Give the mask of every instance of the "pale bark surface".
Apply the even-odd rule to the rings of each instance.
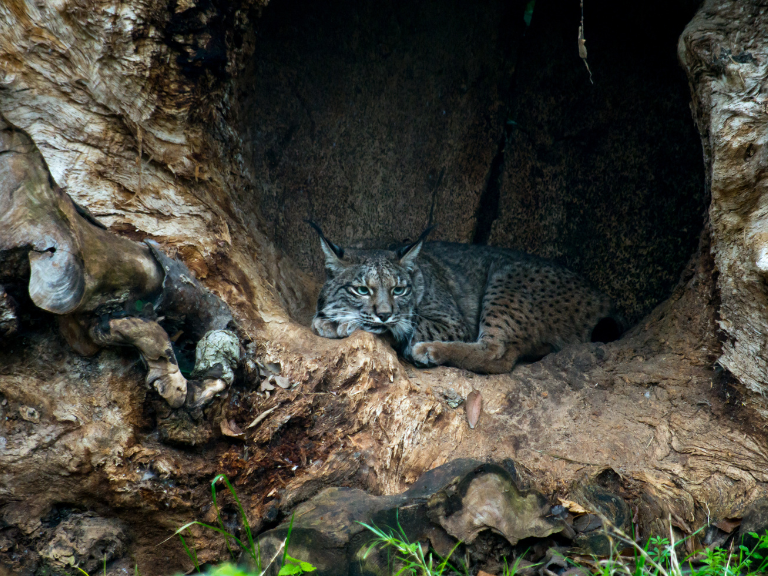
[[[575,346],[502,376],[480,376],[447,367],[420,371],[402,362],[384,340],[362,332],[343,340],[320,339],[306,328],[318,284],[270,243],[252,188],[258,180],[244,163],[231,109],[232,79],[251,46],[247,6],[207,7],[137,3],[47,5],[8,0],[0,5],[0,114],[32,137],[57,184],[117,234],[132,240],[156,239],[167,252],[178,255],[199,280],[231,308],[245,356],[233,386],[204,410],[174,410],[143,384],[147,372],[134,348],[105,348],[89,359],[76,355],[59,333],[54,317],[25,298],[26,272],[0,277],[16,304],[3,297],[0,328],[19,325],[0,351],[0,560],[13,571],[30,573],[47,563],[92,562],[92,547],[66,544],[74,530],[108,533],[112,573],[137,564],[145,576],[161,575],[190,566],[178,542],[157,545],[188,520],[216,521],[208,484],[218,472],[232,477],[255,530],[271,528],[299,505],[312,510],[311,498],[326,487],[350,486],[380,497],[403,493],[427,471],[462,457],[498,462],[513,459],[522,483],[555,504],[559,496],[595,509],[584,486],[597,484],[626,503],[642,536],[672,528],[685,535],[710,519],[740,518],[768,491],[768,454],[761,397],[753,393],[766,381],[759,354],[763,347],[762,293],[758,251],[762,166],[763,115],[741,130],[725,119],[759,112],[745,87],[765,82],[764,44],[741,45],[761,31],[759,10],[747,18],[750,2],[708,2],[681,38],[681,58],[689,70],[712,192],[711,223],[673,294],[618,343]],[[193,539],[204,562],[226,557],[222,540],[198,530]],[[451,407],[475,390],[482,394],[482,411],[475,429],[469,429],[463,407]],[[719,38],[737,62],[693,57],[709,38]],[[227,525],[238,525],[230,500],[223,500]],[[739,26],[731,26],[732,10],[745,10]],[[748,50],[757,62],[739,63],[736,57]],[[717,328],[737,339],[721,346]],[[718,358],[728,371],[712,368]]]
[[[755,393],[765,394],[768,381],[768,360],[765,353],[768,324],[765,313],[768,297],[765,287],[765,275],[768,270],[768,234],[766,212],[768,178],[765,169],[768,158],[768,94],[764,91],[768,74],[768,48],[765,41],[765,28],[768,22],[765,6],[759,2],[726,2],[708,1],[682,34],[678,51],[692,87],[694,116],[702,137],[711,197],[710,216],[713,236],[716,240],[713,252],[718,273],[717,286],[720,298],[719,327],[724,336],[723,353],[718,362]],[[763,405],[760,413],[765,417],[768,413]]]

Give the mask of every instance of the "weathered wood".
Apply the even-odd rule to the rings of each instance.
[[[80,215],[78,208],[64,192],[53,184],[45,162],[29,136],[8,124],[0,114],[0,251],[27,250],[30,266],[29,295],[37,307],[58,314],[92,311],[99,307],[125,303],[130,297],[140,298],[159,290],[163,279],[163,271],[145,246],[114,235]]]
[[[60,331],[75,351],[87,355],[95,354],[99,346],[128,345],[138,347],[149,369],[146,379],[173,408],[203,406],[231,383],[240,358],[238,337],[225,329],[235,327],[231,313],[225,303],[202,287],[185,265],[167,256],[153,244],[140,244],[108,232],[86,209],[75,204],[53,181],[45,163],[28,135],[12,127],[0,115],[0,175],[4,176],[0,190],[0,250],[4,261],[9,260],[6,254],[26,254],[29,265],[28,295],[37,307],[63,316],[59,322]],[[196,355],[196,374],[203,379],[189,390],[166,331],[158,322],[155,313],[163,310],[165,326],[203,346]],[[2,291],[4,336],[13,333],[18,325],[13,298]],[[16,279],[11,269],[4,272],[5,281],[23,281],[18,264]],[[136,317],[135,313],[145,314],[148,309],[150,318]]]
[[[707,0],[681,36],[678,48],[679,57],[688,76],[693,102],[692,111],[702,139],[708,187],[711,193],[710,218],[719,300],[718,326],[724,337],[719,363],[762,399],[768,389],[768,317],[765,312],[768,302],[765,280],[768,269],[768,223],[766,219],[768,143],[768,96],[764,89],[768,73],[768,45],[764,39],[768,18],[763,3],[716,0]],[[768,417],[768,404],[755,397],[757,407],[763,417]]]
[[[508,463],[510,470],[496,464],[485,464],[469,459],[459,459],[429,471],[402,494],[387,496],[372,496],[358,489],[328,488],[307,502],[297,507],[292,517],[292,527],[288,551],[291,556],[310,562],[318,568],[317,576],[338,576],[349,573],[383,576],[391,572],[393,550],[375,549],[365,555],[375,536],[362,524],[369,525],[412,542],[424,543],[432,547],[442,559],[454,553],[451,560],[453,566],[463,566],[463,549],[455,551],[454,547],[461,542],[470,545],[482,530],[492,530],[502,536],[512,545],[525,538],[544,538],[565,528],[564,520],[551,514],[552,507],[544,496],[534,490],[521,490],[516,481],[517,474],[512,461]],[[270,559],[284,545],[291,522],[289,521],[259,537],[263,558]],[[272,574],[277,574],[279,562],[270,567]],[[441,560],[433,556],[436,564]]]
[[[638,533],[689,534],[708,520],[739,518],[768,493],[768,446],[762,426],[761,405],[730,374],[712,366],[721,353],[716,318],[744,330],[735,344],[726,343],[722,364],[754,389],[760,381],[760,358],[747,358],[745,345],[760,351],[762,312],[757,271],[740,272],[758,264],[739,242],[737,216],[758,224],[762,171],[728,191],[741,191],[748,202],[731,215],[720,193],[732,180],[720,178],[719,145],[707,148],[713,196],[712,224],[673,295],[619,342],[575,346],[504,375],[480,376],[450,368],[418,370],[402,362],[384,339],[361,332],[342,340],[319,339],[306,328],[318,284],[270,244],[252,193],[257,179],[242,162],[241,144],[231,126],[238,119],[228,108],[233,75],[248,51],[247,4],[229,3],[226,9],[178,4],[178,12],[148,2],[50,5],[13,0],[0,5],[1,113],[32,136],[55,181],[110,228],[107,232],[89,223],[72,204],[35,169],[15,182],[33,184],[95,237],[155,238],[168,253],[175,252],[199,282],[228,305],[247,354],[232,386],[205,408],[175,411],[137,385],[145,375],[132,348],[108,349],[76,361],[48,316],[20,297],[18,317],[26,332],[0,348],[0,543],[0,558],[16,572],[43,566],[40,554],[56,537],[58,515],[82,508],[126,523],[129,550],[146,576],[190,566],[179,544],[156,545],[189,520],[216,521],[208,483],[220,472],[230,475],[256,531],[275,524],[326,487],[347,486],[394,501],[431,469],[462,457],[499,462],[512,458],[526,485],[556,504],[558,496],[591,510],[633,522]],[[751,87],[751,62],[734,62],[722,60],[726,76],[692,76],[694,90],[717,81],[726,92],[742,80]],[[737,28],[712,12],[734,10],[735,3],[708,3],[683,40],[710,26],[725,27],[733,44]],[[227,557],[222,539],[197,529],[191,538],[203,562]],[[55,256],[76,271],[82,266],[36,233],[28,241],[39,242],[36,268],[51,267]],[[86,279],[61,284],[74,296],[57,300],[60,311],[81,304],[91,289]],[[463,407],[456,405],[474,389],[482,395],[482,416],[470,430]],[[702,131],[717,139],[718,100],[712,114],[697,116]],[[583,486],[600,486],[614,499],[603,508]],[[228,527],[238,529],[230,498],[221,496]],[[448,523],[456,537],[472,538],[476,528]],[[286,386],[261,384],[278,376]],[[135,242],[136,251],[149,255],[148,247]],[[758,16],[739,25],[749,31]],[[594,532],[580,545],[593,547]],[[589,517],[584,534],[595,530]],[[736,175],[735,162],[725,172]]]

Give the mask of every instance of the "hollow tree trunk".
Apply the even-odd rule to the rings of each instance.
[[[766,96],[754,88],[765,82],[768,54],[759,2],[706,2],[683,34],[678,52],[690,79],[696,121],[703,138],[711,209],[699,246],[672,295],[617,343],[578,345],[500,376],[480,376],[450,368],[418,370],[400,361],[385,341],[364,332],[339,341],[317,338],[307,328],[318,283],[272,245],[258,205],[260,177],[245,163],[233,98],[236,78],[255,41],[248,24],[264,6],[257,3],[36,3],[6,0],[0,8],[0,115],[35,141],[53,181],[117,235],[133,240],[153,239],[185,263],[193,275],[231,308],[245,353],[236,385],[203,410],[173,410],[143,384],[145,373],[135,350],[106,348],[90,359],[77,356],[60,336],[53,316],[24,299],[24,266],[0,277],[18,303],[7,315],[18,323],[0,354],[0,560],[17,570],[95,560],[68,540],[75,525],[110,534],[112,570],[137,562],[143,575],[165,574],[189,565],[178,543],[157,544],[190,519],[215,520],[208,484],[218,472],[232,477],[254,527],[267,529],[327,486],[348,486],[385,498],[405,491],[427,471],[461,458],[498,462],[513,460],[525,486],[555,501],[558,496],[595,508],[582,487],[596,484],[626,502],[642,535],[670,530],[689,533],[707,521],[742,517],[768,490],[764,403],[757,392],[765,385],[761,217]],[[202,561],[221,560],[227,549],[214,535],[200,531],[193,537]],[[483,396],[483,411],[474,430],[454,400],[476,390]],[[496,147],[500,131],[476,138]],[[263,394],[262,381],[272,382],[272,394]]]

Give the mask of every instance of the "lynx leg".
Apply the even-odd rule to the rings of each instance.
[[[534,302],[524,284],[527,279],[525,270],[519,271],[514,268],[505,267],[494,271],[489,276],[482,302],[477,342],[447,342],[435,341],[421,342],[413,346],[412,355],[415,360],[427,364],[445,364],[482,373],[501,373],[510,371],[520,357],[542,347],[540,332],[537,328],[540,324],[534,312]]]
[[[520,355],[516,348],[507,347],[503,342],[490,338],[472,342],[422,342],[414,345],[412,355],[417,361],[427,364],[448,365],[480,373],[503,373],[511,370]]]

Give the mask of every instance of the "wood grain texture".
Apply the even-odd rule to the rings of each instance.
[[[678,48],[679,58],[688,75],[693,101],[692,110],[702,138],[708,188],[711,194],[709,217],[713,242],[712,249],[718,274],[719,312],[719,327],[724,337],[722,352],[718,362],[751,390],[762,395],[768,390],[768,317],[765,312],[768,302],[765,280],[768,269],[768,218],[765,211],[768,198],[768,174],[765,169],[768,158],[768,98],[763,88],[768,77],[768,46],[764,40],[768,17],[762,2],[731,2],[708,0],[682,34]],[[768,403],[761,407],[762,416],[768,416]]]

